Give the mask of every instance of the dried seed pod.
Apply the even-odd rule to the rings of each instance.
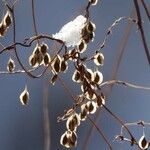
[[[81,80],[81,75],[79,71],[75,70],[73,74],[72,79],[74,82],[80,83],[81,82],[80,78]]]
[[[44,57],[43,59],[43,55],[40,51],[38,54],[35,54],[36,60],[39,65],[42,65],[43,61]]]
[[[19,99],[20,97],[20,101],[22,105],[27,105],[29,100],[29,93],[27,89],[27,86],[25,86],[25,88],[23,92],[21,93]]]
[[[90,100],[92,100],[96,99],[96,94],[92,91],[94,90],[89,89],[88,90],[85,94],[85,97]]]
[[[4,25],[8,28],[12,22],[12,18],[10,13],[11,12],[7,11],[3,19]]]
[[[96,55],[94,57],[94,62],[97,66],[101,66],[100,65],[102,66],[104,63],[104,55],[102,53],[98,52],[96,52]]]
[[[92,4],[90,5],[96,5],[98,1],[99,0],[90,0],[88,1]]]
[[[43,55],[46,54],[46,53],[48,49],[48,45],[44,43],[42,43],[40,47],[40,50]]]
[[[100,84],[103,82],[103,77],[102,73],[97,70],[97,71],[94,72],[94,82],[99,85]]]
[[[35,55],[39,55],[37,54],[41,53],[41,48],[40,45],[39,47],[37,43],[33,51],[34,56]]]
[[[86,52],[84,51],[87,49],[87,45],[84,40],[81,40],[78,46],[77,47],[77,48],[79,52],[80,53]]]
[[[96,30],[96,26],[93,22],[89,21],[86,26],[87,30],[91,33],[95,31]]]
[[[60,56],[58,55],[57,55],[51,65],[53,70],[51,71],[54,71],[55,74],[59,73],[61,68],[61,62],[62,60]]]
[[[5,35],[6,31],[7,30],[5,25],[2,23],[0,23],[0,37],[3,37]]]
[[[62,59],[61,66],[61,71],[65,73],[66,72],[68,68],[68,64],[67,61],[63,60]]]
[[[32,66],[34,68],[38,67],[37,58],[33,53],[29,58],[29,62],[30,66]]]
[[[10,58],[7,64],[7,69],[9,72],[13,72],[15,68],[15,64],[13,60]]]
[[[58,75],[56,74],[51,78],[50,82],[53,86],[54,85],[58,77]]]
[[[80,119],[78,114],[76,113],[72,115],[68,118],[68,119],[66,123],[67,130],[74,131],[76,131],[76,129],[80,124]]]
[[[66,131],[61,137],[60,142],[60,144],[66,147],[67,148],[72,148],[76,146],[77,144],[77,136],[75,132],[70,131]]]
[[[99,107],[103,107],[101,106],[105,105],[105,97],[102,92],[100,96],[99,94],[97,97],[97,106]]]
[[[146,139],[144,134],[140,139],[138,143],[140,148],[142,149],[140,150],[147,150],[149,147],[150,146],[148,141]]]
[[[87,117],[87,116],[89,113],[86,108],[86,104],[82,104],[81,107],[81,113],[79,115],[81,121],[85,121]]]
[[[94,74],[92,70],[90,69],[86,69],[85,73],[85,77],[89,80],[87,81],[92,81],[93,83],[94,79]]]
[[[85,106],[87,110],[90,114],[94,114],[96,112],[97,108],[97,103],[93,101],[89,101],[85,104],[87,105]]]
[[[45,53],[43,60],[43,62],[44,66],[48,66],[49,62],[50,64],[51,59],[50,55],[47,53]]]
[[[73,61],[77,61],[77,59],[79,56],[79,54],[76,49],[72,49],[74,50],[70,50],[68,53],[69,56],[69,60]]]

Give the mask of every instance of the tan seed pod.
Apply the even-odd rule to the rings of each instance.
[[[94,80],[94,74],[92,70],[90,69],[86,69],[85,74],[85,76],[88,80],[93,82]]]
[[[22,105],[27,105],[29,100],[29,93],[27,89],[27,86],[25,86],[25,88],[23,92],[21,93],[19,99],[20,97],[20,101]]]
[[[72,115],[71,115],[68,119],[66,123],[67,130],[74,131],[76,131],[77,128],[80,124],[80,119],[78,114],[76,113]]]
[[[32,66],[34,68],[38,67],[37,58],[33,53],[29,58],[29,62],[30,66]]]
[[[44,66],[48,66],[51,60],[51,58],[49,54],[47,53],[45,53],[43,60],[43,62]]]
[[[42,53],[40,52],[37,54],[35,54],[36,59],[38,64],[41,65],[43,64],[43,60],[44,58]]]
[[[98,52],[96,52],[96,55],[94,57],[94,62],[97,66],[101,66],[100,65],[102,66],[104,63],[104,55],[102,53]]]
[[[51,71],[54,71],[55,74],[59,73],[61,68],[61,62],[62,60],[60,56],[58,55],[57,55],[51,65],[53,70]]]
[[[46,53],[48,49],[48,45],[44,43],[42,43],[40,47],[40,50],[43,55],[46,54]]]
[[[102,92],[100,96],[99,94],[97,97],[97,106],[99,107],[103,107],[101,106],[105,105],[105,97]]]
[[[147,150],[149,147],[150,146],[148,141],[146,139],[144,134],[140,139],[138,143],[140,148],[142,149],[140,150]]]
[[[103,82],[103,77],[102,73],[97,70],[97,71],[94,72],[94,82],[99,85],[100,84]]]
[[[72,148],[76,146],[77,144],[77,136],[75,132],[70,131],[66,131],[61,137],[60,142],[60,144],[67,148]]]
[[[41,48],[40,45],[39,47],[37,43],[33,51],[34,56],[35,55],[39,55],[37,54],[41,53]]]
[[[81,113],[79,115],[81,121],[85,121],[87,117],[87,116],[89,113],[86,108],[86,104],[82,104],[81,107]]]
[[[86,52],[84,51],[87,49],[87,45],[84,40],[81,40],[78,46],[77,47],[77,48],[79,52],[80,53]]]
[[[10,13],[11,12],[7,11],[3,19],[4,25],[8,28],[12,22],[12,18]]]
[[[89,0],[89,1],[92,5],[96,5],[98,1],[99,0]]]
[[[96,94],[93,92],[94,91],[89,89],[85,94],[85,96],[88,100],[92,100],[96,99]]]
[[[95,31],[96,30],[96,26],[93,22],[89,21],[86,26],[87,30],[91,33]]]
[[[54,85],[58,77],[58,75],[56,74],[51,78],[50,82],[53,86]]]
[[[13,72],[15,68],[15,64],[13,60],[10,58],[7,64],[7,68],[8,72]]]
[[[67,61],[63,60],[62,59],[61,66],[61,71],[65,73],[66,72],[68,68],[68,64]]]
[[[80,78],[81,78],[80,72],[76,70],[75,70],[73,74],[72,79],[74,82],[80,83],[81,82]]]
[[[86,104],[86,108],[89,112],[90,114],[94,114],[96,112],[97,108],[97,103],[93,101],[88,101]]]
[[[0,23],[0,37],[3,37],[5,34],[7,29],[6,26],[2,23]]]

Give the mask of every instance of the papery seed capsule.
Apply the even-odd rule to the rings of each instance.
[[[80,83],[81,82],[80,78],[81,78],[80,72],[76,70],[75,70],[73,74],[72,79],[74,82]]]
[[[38,44],[37,44],[34,49],[33,52],[34,55],[37,55],[42,52],[40,50],[41,48],[42,47],[38,46]]]
[[[94,23],[90,21],[89,21],[87,25],[86,26],[87,30],[91,33],[95,31],[96,29],[96,27]]]
[[[105,98],[102,92],[100,96],[99,94],[97,97],[97,106],[99,107],[103,107],[101,106],[105,105]]]
[[[87,49],[87,45],[84,40],[82,40],[77,47],[77,48],[79,52],[80,53],[86,52],[84,51]]]
[[[77,136],[75,132],[70,131],[66,131],[61,137],[60,142],[60,144],[66,147],[67,148],[72,148],[76,146],[77,144]]]
[[[82,104],[81,107],[81,113],[79,115],[81,121],[85,121],[89,112],[88,112],[86,108],[86,104]]]
[[[3,37],[5,35],[6,31],[7,30],[5,25],[2,23],[0,23],[0,37]]]
[[[61,66],[61,62],[62,60],[60,56],[58,55],[57,55],[52,63],[52,70],[53,68],[52,72],[53,71],[57,74],[59,71],[60,73]]]
[[[30,66],[35,67],[33,68],[38,67],[37,59],[36,58],[34,54],[32,54],[29,58],[29,62]]]
[[[15,68],[15,64],[13,60],[10,58],[7,64],[7,69],[9,72],[13,72]]]
[[[56,74],[51,78],[50,82],[53,86],[54,85],[58,77],[58,75]]]
[[[8,10],[4,17],[3,21],[5,26],[8,27],[9,27],[12,22],[12,18],[9,11]]]
[[[101,66],[100,65],[102,66],[104,63],[104,55],[102,53],[98,52],[96,52],[96,55],[94,57],[94,62],[97,66]]]
[[[102,73],[97,70],[97,71],[94,72],[94,82],[99,85],[100,84],[103,82],[103,77]]]
[[[81,125],[80,124],[80,119],[78,114],[76,113],[72,115],[71,115],[68,119],[66,123],[66,126],[68,130],[72,131],[76,131],[77,126]]]
[[[19,99],[20,97],[20,101],[22,105],[27,105],[29,100],[29,93],[27,89],[27,86],[25,86],[25,88],[23,92],[21,93]]]
[[[92,5],[96,5],[98,1],[99,0],[89,0],[89,1]]]
[[[96,99],[96,94],[92,91],[94,90],[87,89],[89,90],[85,93],[85,97],[90,100],[92,100]]]
[[[63,60],[62,59],[61,66],[61,70],[62,72],[66,72],[68,68],[68,64],[67,61]]]
[[[37,62],[40,66],[43,62],[43,55],[40,51],[37,55],[35,53],[36,60],[37,58]]]
[[[44,43],[42,43],[42,45],[40,47],[41,52],[43,55],[46,54],[46,53],[48,49],[48,45]]]
[[[90,69],[86,69],[85,73],[85,77],[90,81],[94,81],[94,74],[92,70]]]
[[[88,110],[90,114],[94,114],[95,113],[97,109],[97,105],[96,102],[92,101],[88,101],[86,104],[86,109]]]
[[[49,54],[47,53],[45,53],[43,60],[43,62],[44,66],[48,66],[51,60],[51,58]]]
[[[144,134],[140,139],[138,143],[140,148],[142,149],[140,150],[147,150],[149,147],[149,143],[146,139]]]

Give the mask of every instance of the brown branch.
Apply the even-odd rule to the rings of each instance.
[[[48,86],[46,82],[45,84],[47,85],[44,85],[44,89],[43,100],[43,115],[44,129],[44,150],[50,150],[51,139],[50,134],[50,123],[49,115],[49,111],[48,107],[49,109],[48,104],[48,92],[49,94],[48,90]]]
[[[139,30],[140,30],[140,33],[144,48],[146,56],[147,56],[147,60],[148,60],[150,66],[150,55],[148,47],[146,40],[144,31],[142,22],[140,10],[139,5],[137,0],[134,0],[134,3],[137,15],[138,22],[137,22]]]
[[[100,127],[98,127],[92,119],[88,116],[89,117],[87,117],[90,122],[92,123],[96,130],[97,130],[104,140],[109,147],[110,150],[114,150],[113,149],[111,145],[107,139],[107,138],[103,132]]]
[[[32,0],[32,6],[31,4],[32,8],[32,13],[33,25],[34,31],[36,36],[38,36],[38,33],[36,24],[35,15],[35,11],[34,0]],[[38,44],[40,44],[39,39],[37,39]]]
[[[104,82],[99,86],[101,87],[107,85],[119,84],[124,86],[127,87],[131,87],[132,88],[146,90],[150,90],[150,87],[141,86],[139,85],[131,84],[131,83],[119,80],[112,80]]]
[[[141,0],[141,1],[146,13],[149,20],[150,22],[150,12],[144,0]]]

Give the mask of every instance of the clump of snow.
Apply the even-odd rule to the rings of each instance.
[[[78,16],[74,19],[75,20],[68,22],[70,23],[65,24],[58,33],[52,35],[53,38],[63,40],[61,41],[65,42],[66,46],[69,47],[73,47],[79,44],[79,43],[81,39],[81,32],[84,27],[86,22],[86,18],[84,16],[80,15]]]

